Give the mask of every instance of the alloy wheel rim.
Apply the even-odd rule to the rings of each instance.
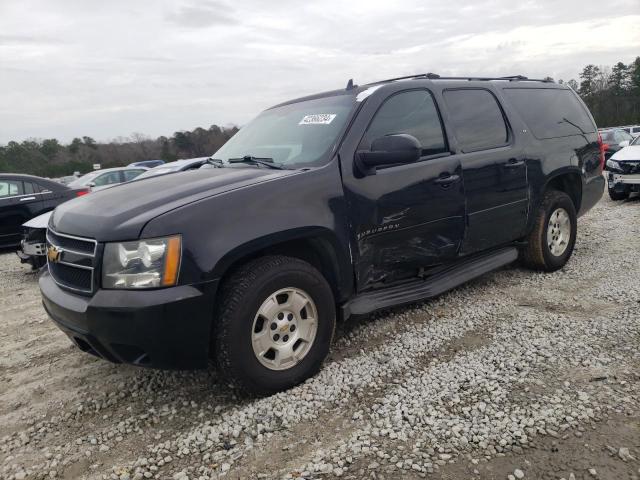
[[[294,367],[307,355],[316,337],[318,325],[318,318],[316,305],[308,294],[301,289],[289,287],[277,291],[267,297],[258,310],[254,319],[252,329],[252,345],[255,356],[262,365],[272,370],[285,370]]]
[[[563,208],[558,208],[550,215],[547,230],[547,243],[551,254],[557,257],[562,255],[568,247],[571,235],[571,223],[569,213]]]

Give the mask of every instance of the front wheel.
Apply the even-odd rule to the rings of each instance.
[[[522,253],[522,259],[525,265],[533,269],[547,271],[554,271],[563,267],[569,259],[573,251],[576,238],[577,226],[577,214],[572,200],[566,193],[554,190],[545,191],[543,200],[536,214],[534,227],[527,239],[527,244]]]
[[[215,320],[212,343],[219,369],[231,382],[247,392],[258,394],[270,394],[292,387],[315,374],[328,354],[335,327],[335,302],[330,288],[321,273],[304,261],[294,258],[282,256],[268,256],[251,261],[233,273],[223,286]]]

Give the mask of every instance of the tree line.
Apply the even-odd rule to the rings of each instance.
[[[572,79],[565,83],[580,95],[590,110],[599,128],[636,124],[640,124],[640,57],[636,57],[634,61],[628,64],[621,62],[616,63],[613,67],[599,66],[592,64],[585,66],[579,76],[580,82]],[[564,83],[561,79],[558,83]]]
[[[161,136],[155,139],[136,132],[128,138],[118,138],[109,142],[101,143],[88,136],[74,138],[68,145],[63,145],[56,139],[29,139],[22,142],[11,141],[5,146],[0,145],[0,172],[24,173],[53,178],[72,174],[76,172],[85,173],[92,170],[94,164],[100,164],[102,168],[122,166],[139,161],[157,159],[172,161],[177,159],[201,157],[211,155],[238,131],[237,127],[221,127],[213,125],[207,129],[198,127],[192,131],[177,131],[170,137]]]
[[[170,137],[161,136],[156,139],[137,133],[127,138],[119,138],[102,144],[89,137],[74,138],[70,144],[63,145],[56,139],[29,139],[22,142],[11,141],[5,146],[0,145],[0,172],[26,173],[48,177],[59,177],[77,172],[85,173],[93,169],[93,164],[100,164],[102,168],[121,166],[138,161],[154,159],[173,160],[211,155],[238,131],[238,127],[221,127],[213,125],[207,129],[197,128],[192,131],[177,131]],[[587,104],[599,128],[640,123],[640,56],[632,62],[628,64],[619,61],[613,67],[590,65],[585,66],[579,76],[580,82],[573,78],[565,83],[576,91]]]

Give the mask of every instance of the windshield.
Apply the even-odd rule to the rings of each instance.
[[[86,174],[67,184],[69,187],[74,188],[85,186],[99,175],[100,172],[91,172]]]
[[[248,156],[271,159],[276,164],[286,167],[299,167],[324,164],[328,162],[327,155],[337,140],[345,125],[355,102],[355,95],[339,95],[336,96],[298,102],[266,110],[245,126],[212,156],[227,162],[231,159]]]

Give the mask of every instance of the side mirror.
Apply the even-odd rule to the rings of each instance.
[[[619,146],[622,148],[629,146],[630,142],[627,140],[625,141],[623,141],[619,143]]]
[[[86,185],[90,188],[92,188],[96,186],[95,182],[90,182]]]
[[[421,144],[416,138],[408,134],[394,134],[381,137],[374,140],[371,145],[371,151],[356,152],[356,164],[363,174],[368,175],[372,175],[376,173],[376,167],[398,165],[412,163],[418,161],[421,156]]]

